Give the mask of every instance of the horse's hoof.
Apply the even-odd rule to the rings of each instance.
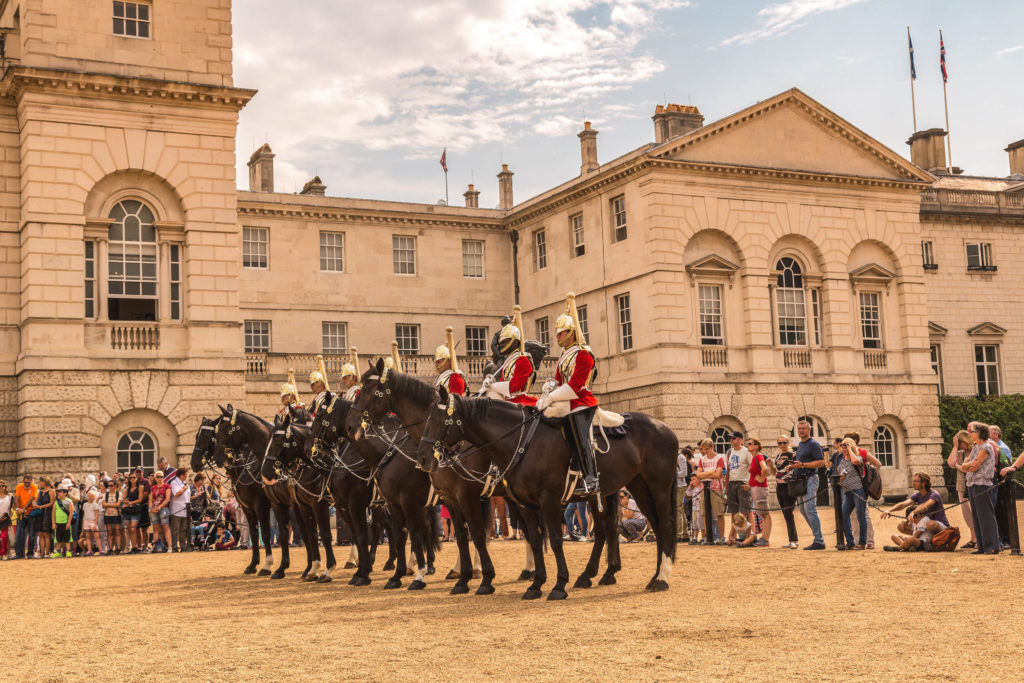
[[[315,582],[317,579],[317,575],[310,573],[303,576],[302,579],[305,582]]]
[[[617,583],[615,576],[612,574],[605,574],[599,581],[599,585],[613,585]]]
[[[659,579],[652,579],[652,580],[645,589],[652,592],[660,592],[667,591],[669,588],[667,581]]]
[[[573,588],[582,588],[592,588],[592,581],[591,577],[582,575],[575,581]]]
[[[395,568],[395,564],[394,560],[390,560],[385,563],[385,564],[382,569],[384,571],[393,571]]]
[[[493,585],[489,585],[481,584],[478,588],[475,593],[477,595],[489,595],[495,592]]]
[[[368,577],[360,576],[355,576],[350,584],[357,586],[365,586],[370,584],[372,580]]]
[[[466,594],[470,591],[466,584],[458,583],[451,588],[450,593],[452,595],[457,595]]]
[[[357,583],[358,576],[354,575],[353,575],[348,582],[349,585],[357,585],[356,581]]]
[[[402,584],[400,580],[393,578],[388,580],[386,584],[384,585],[384,589],[395,589],[400,588]]]
[[[552,590],[546,599],[550,601],[555,600],[563,600],[568,597],[566,592],[557,588]]]
[[[436,568],[432,565],[428,565],[426,572],[425,572],[427,576],[430,576],[435,574],[436,572]]]
[[[526,590],[522,597],[523,600],[530,600],[539,599],[542,594],[541,590],[538,588],[530,588]]]
[[[306,579],[309,574],[310,569],[307,567],[302,573],[300,577],[302,580],[306,580]]]
[[[332,581],[333,577],[328,574],[324,574],[315,579],[319,583],[328,583]]]
[[[523,569],[517,580],[520,581],[531,581],[535,578],[533,573],[535,572]]]
[[[344,569],[353,569],[358,567],[358,565],[357,564],[350,561],[347,561],[345,565],[344,564]]]
[[[445,580],[454,580],[460,578],[460,573],[454,569],[451,569],[445,577]]]
[[[481,579],[482,577],[482,571],[477,569],[474,569],[472,573],[472,578],[475,579]]]
[[[285,575],[284,571],[276,571],[272,574],[271,575],[271,579],[282,579],[286,576]]]
[[[426,587],[426,583],[419,580],[415,580],[408,585],[408,590],[421,590]]]
[[[271,575],[271,571],[267,569],[260,569],[258,573],[258,576],[267,576]]]
[[[248,566],[243,572],[243,574],[247,575],[256,574],[257,570],[256,570],[255,566]]]

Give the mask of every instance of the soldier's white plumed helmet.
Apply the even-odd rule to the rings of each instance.
[[[560,314],[556,321],[556,334],[563,331],[575,331],[575,325],[571,316],[567,314]]]
[[[285,383],[281,385],[280,394],[282,396],[288,396],[297,397],[297,391],[295,386],[289,383]]]
[[[346,363],[342,365],[341,373],[341,377],[352,376],[356,377],[358,376],[356,368],[352,363]]]
[[[322,373],[318,371],[312,371],[309,376],[309,382],[311,385],[317,383],[325,383],[325,379]]]
[[[444,360],[450,360],[451,354],[446,344],[443,344],[435,348],[434,359],[435,361]]]

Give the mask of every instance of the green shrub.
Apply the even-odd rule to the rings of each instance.
[[[977,397],[939,396],[939,415],[943,446],[942,459],[945,484],[950,492],[955,492],[956,471],[946,466],[946,459],[953,445],[953,439],[957,431],[965,429],[968,423],[972,421],[999,425],[1002,431],[1002,439],[1010,448],[1015,457],[1024,449],[1024,395],[1020,394]],[[1024,469],[1016,474],[1017,480],[1024,484]]]

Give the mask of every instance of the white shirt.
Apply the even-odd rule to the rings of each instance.
[[[3,498],[0,498],[0,515],[9,514],[12,506],[13,496],[9,494]]]
[[[190,500],[190,488],[178,477],[174,477],[170,484],[170,494],[171,496],[169,506],[171,516],[183,517],[186,516],[186,509]],[[181,495],[175,496],[174,494],[182,490],[183,487],[186,490]]]

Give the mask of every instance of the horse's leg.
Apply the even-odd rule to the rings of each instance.
[[[261,568],[258,573],[259,576],[267,576],[271,575],[271,569],[273,565],[273,555],[271,541],[272,532],[270,526],[270,521],[271,507],[269,501],[264,497],[260,499],[256,512],[258,521],[258,531],[263,544],[265,556],[265,560]],[[258,552],[257,548],[254,552]]]
[[[487,541],[490,531],[485,511],[489,511],[489,505],[486,509],[480,505],[478,493],[474,490],[466,490],[460,502],[465,509],[469,533],[480,560],[481,570],[481,582],[475,594],[485,595],[494,593],[493,582],[496,572],[487,547]],[[468,563],[472,575],[472,566],[467,559],[464,569]]]
[[[675,473],[673,471],[647,483],[650,499],[651,515],[650,522],[657,539],[658,553],[658,571],[648,586],[649,591],[663,591],[669,588],[668,582],[673,565],[678,537],[676,510],[676,492],[674,480]],[[656,485],[659,481],[663,484],[660,487]]]
[[[599,532],[607,546],[607,565],[606,570],[599,581],[599,585],[612,585],[616,583],[616,573],[621,570],[621,560],[618,530],[618,502],[617,492],[606,497],[603,504],[605,509],[599,526],[597,517],[595,517],[595,545]]]
[[[425,579],[427,564],[427,554],[425,545],[431,532],[429,517],[434,511],[429,508],[416,506],[410,510],[406,510],[406,519],[412,518],[414,522],[411,526],[410,531],[411,544],[416,564],[414,580],[410,584],[407,590],[420,590],[426,587]]]
[[[641,477],[636,476],[627,486],[637,506],[645,517],[650,527],[657,532],[659,525],[658,511],[653,501],[652,493],[648,485]],[[662,560],[661,546],[663,538],[655,532],[657,560],[655,573],[646,586],[646,590],[653,590],[661,570]]]
[[[521,511],[523,518],[526,536],[531,548],[535,567],[531,583],[521,598],[525,600],[538,599],[542,594],[541,589],[546,580],[546,570],[544,562],[543,547],[544,532],[538,511],[522,507]],[[560,525],[557,530],[560,532]]]
[[[405,520],[401,509],[396,505],[389,505],[391,520],[391,532],[390,536],[393,540],[393,544],[395,556],[395,571],[383,588],[387,589],[399,588],[402,584],[402,579],[406,572],[405,548],[406,538]]]
[[[363,586],[370,583],[368,566],[369,560],[369,551],[367,537],[366,520],[364,511],[361,526],[358,522],[359,513],[357,504],[350,500],[345,510],[345,518],[350,528],[351,538],[351,548],[355,550],[357,557],[356,570],[348,582],[351,585]],[[350,556],[344,567],[348,568],[351,563],[351,549]]]
[[[251,549],[251,560],[249,564],[244,570],[243,574],[255,574],[260,559],[259,552],[259,543],[253,543],[250,539]],[[242,511],[252,528],[254,522],[258,525],[257,517],[254,510],[248,506],[240,505]]]
[[[591,588],[592,580],[597,574],[605,541],[604,524],[604,517],[610,513],[614,516],[614,509],[609,509],[606,501],[604,512],[599,512],[594,505],[592,509],[594,520],[594,541],[590,557],[584,570],[574,583],[574,588]],[[587,514],[585,509],[582,514]]]
[[[279,539],[282,558],[280,564],[271,576],[272,579],[280,579],[284,578],[286,570],[290,567],[290,543],[293,526],[290,513],[290,508],[282,505],[276,505],[274,511],[279,529]]]
[[[306,553],[307,565],[301,576],[301,580],[309,582],[315,581],[322,564],[318,542],[316,524],[313,507],[304,502],[299,504],[296,500],[295,505],[297,523],[299,524],[302,542]]]
[[[563,518],[559,493],[542,493],[541,502],[542,513],[548,530],[548,537],[556,562],[556,582],[548,596],[548,600],[562,600],[568,597],[564,588],[569,578],[568,569],[564,553],[563,541],[561,533],[561,526]]]
[[[324,548],[325,562],[326,566],[320,575],[317,579],[318,582],[323,583],[332,581],[332,573],[336,565],[336,560],[333,549],[333,539],[330,526],[330,516],[329,505],[324,501],[319,501],[315,509],[317,520],[317,524],[320,534],[320,541]]]
[[[472,564],[470,559],[469,542],[466,520],[458,505],[449,505],[449,510],[454,528],[455,538],[458,550],[458,560],[459,568],[457,580],[449,593],[453,595],[468,593],[468,583],[472,576]]]
[[[509,517],[515,519],[517,526],[523,535],[525,554],[525,559],[524,568],[516,580],[520,581],[528,581],[534,579],[534,559],[533,552],[525,533],[525,522],[519,506],[508,497],[506,497],[507,506]]]

